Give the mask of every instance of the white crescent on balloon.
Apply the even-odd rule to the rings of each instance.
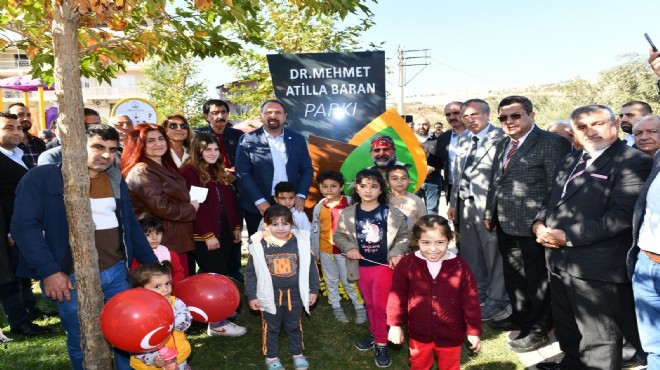
[[[157,332],[164,328],[166,328],[165,326],[161,326],[146,334],[140,343],[140,347],[146,351],[150,351],[156,349],[162,342],[154,345],[150,344],[151,337]],[[173,325],[170,325],[168,331],[169,332],[171,332],[173,328]]]
[[[196,313],[204,318],[203,322],[207,322],[208,320],[208,315],[201,309],[197,307],[193,306],[188,306],[188,307],[192,314],[192,312]]]

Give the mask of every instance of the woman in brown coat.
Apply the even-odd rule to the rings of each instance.
[[[179,255],[185,276],[189,276],[188,253],[194,250],[193,229],[197,210],[199,206],[197,202],[191,201],[185,180],[180,174],[172,158],[167,138],[163,127],[151,124],[142,124],[134,127],[127,136],[122,154],[121,163],[122,172],[129,187],[132,203],[136,214],[139,219],[148,216],[156,217],[162,221],[164,229],[162,244]]]

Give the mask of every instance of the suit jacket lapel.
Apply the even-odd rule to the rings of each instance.
[[[13,168],[17,171],[21,171],[24,173],[28,171],[32,166],[30,161],[23,158],[23,163],[26,164],[27,168],[24,167],[17,163],[9,157],[4,154],[4,153],[0,152],[0,158],[5,162],[7,166],[9,166]]]
[[[575,188],[571,191],[562,197],[563,190],[566,185],[568,179],[571,175],[581,156],[581,150],[580,154],[570,155],[561,167],[561,169],[558,173],[558,176],[555,182],[556,186],[560,186],[561,187],[558,192],[552,192],[552,194],[558,194],[559,198],[555,200],[557,206],[563,203],[568,197],[574,193]],[[552,204],[552,202],[549,203]]]
[[[282,133],[285,146],[285,158],[287,163],[288,163],[289,155],[294,152],[293,143],[293,139],[292,137],[287,135],[286,130],[285,128]]]
[[[259,127],[258,137],[261,144],[265,146],[268,150],[266,150],[266,157],[271,165],[272,165],[272,155],[270,151],[270,146],[267,138],[266,137],[267,133],[265,131],[263,127],[261,127],[260,129]]]
[[[537,136],[540,129],[537,127],[533,127],[532,131],[529,134],[523,143],[511,159],[507,167],[509,169],[517,164],[523,157],[523,156],[535,146],[537,140]],[[511,141],[511,138],[507,136],[507,140],[502,140],[503,147],[500,151],[500,155],[496,159],[500,161],[501,174],[500,178],[504,178],[512,171],[508,170],[504,170],[502,162],[507,153],[506,152],[508,146]]]
[[[475,162],[474,160],[475,165],[481,161],[486,155],[489,152],[490,148],[494,146],[497,142],[495,137],[496,133],[495,127],[491,125],[489,129],[488,134],[485,136],[481,146],[478,149],[475,158]]]
[[[587,166],[583,174],[577,177],[573,180],[573,184],[564,196],[560,202],[560,203],[569,198],[579,190],[583,186],[590,181],[592,181],[592,174],[599,174],[600,170],[609,164],[609,163],[619,150],[619,145],[624,142],[615,142],[589,166]],[[568,170],[569,176],[577,164],[577,162],[583,153],[582,150],[578,156],[572,157],[575,161]],[[568,177],[559,183],[566,184]]]
[[[528,152],[534,147],[537,141],[537,138],[540,128],[534,127],[530,133],[514,155],[511,159],[508,166],[515,166],[526,154]]]

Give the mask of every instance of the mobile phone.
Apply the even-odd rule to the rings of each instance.
[[[644,35],[646,39],[652,48],[653,52],[656,52],[657,54],[658,50],[657,47],[656,47],[651,39],[647,33],[644,33]]]

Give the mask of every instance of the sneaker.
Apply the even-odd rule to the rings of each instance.
[[[506,313],[506,308],[499,304],[494,302],[489,301],[484,306],[481,311],[482,321],[488,321],[499,315]]]
[[[293,357],[294,370],[308,370],[309,366],[309,364],[305,356],[301,355],[297,355]]]
[[[217,336],[236,337],[243,336],[246,332],[246,328],[235,324],[229,321],[224,321],[222,326],[214,327],[210,324],[208,325],[207,334],[210,336]]]
[[[356,342],[355,345],[356,348],[361,351],[366,351],[374,348],[375,339],[374,335],[370,333],[367,337]]]
[[[383,368],[388,367],[392,364],[391,358],[389,354],[388,348],[389,347],[385,346],[376,345],[375,347],[374,345],[375,355],[375,362],[378,367]]]
[[[367,322],[368,320],[366,310],[364,307],[359,307],[355,309],[356,317],[356,321],[355,319],[356,324],[362,324]]]
[[[336,307],[338,308],[333,308],[333,314],[336,320],[342,323],[347,323],[349,322],[348,318],[345,313],[341,307]]]
[[[265,362],[266,364],[266,368],[269,370],[285,370],[279,359],[279,358],[272,359],[266,358]]]

